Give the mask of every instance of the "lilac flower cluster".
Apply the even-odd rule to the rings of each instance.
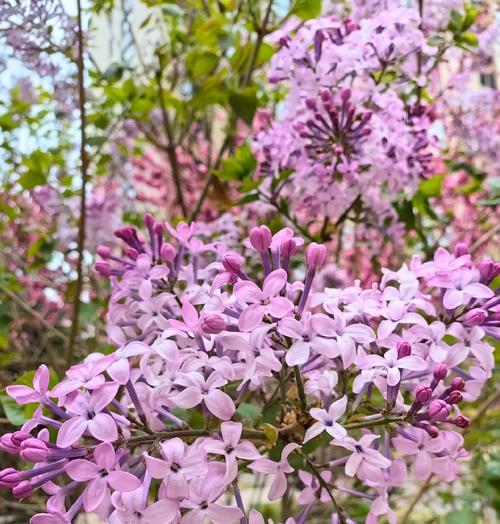
[[[6,392],[19,404],[36,404],[34,415],[20,430],[0,437],[0,448],[33,465],[25,470],[0,470],[0,485],[22,500],[40,489],[49,496],[46,511],[32,517],[31,524],[69,524],[81,512],[94,512],[111,524],[232,523],[262,524],[265,520],[253,501],[245,503],[240,484],[249,470],[264,478],[268,487],[267,498],[272,501],[290,492],[295,516],[286,523],[305,523],[321,499],[323,515],[331,511],[332,522],[355,523],[342,506],[344,496],[363,498],[371,503],[366,522],[372,523],[385,514],[391,523],[397,520],[390,503],[391,492],[411,475],[423,480],[434,474],[449,482],[460,475],[460,460],[467,456],[459,430],[469,424],[460,406],[477,398],[493,367],[492,348],[485,337],[500,335],[500,297],[491,284],[500,271],[500,265],[487,258],[474,268],[466,246],[459,243],[451,253],[441,248],[428,263],[416,256],[397,271],[384,270],[381,282],[365,290],[359,285],[314,291],[313,280],[329,256],[325,247],[311,242],[305,250],[305,265],[295,257],[305,243],[287,227],[274,234],[264,225],[253,228],[238,252],[229,250],[222,242],[205,242],[196,236],[197,224],[163,224],[146,215],[147,240],[132,227],[124,227],[115,233],[126,244],[122,255],[116,255],[107,247],[100,247],[96,269],[112,281],[112,294],[109,315],[109,336],[119,347],[109,355],[94,353],[69,369],[64,380],[50,389],[48,367],[40,366],[31,386],[11,385]],[[306,451],[310,441],[321,446],[326,463],[315,464],[315,452]],[[259,411],[252,423],[241,409],[250,405]],[[203,425],[195,424],[194,414],[202,415]],[[270,424],[261,419],[274,409]]]
[[[280,48],[273,58],[269,75],[271,82],[285,84],[288,91],[279,119],[257,134],[254,140],[254,148],[265,182],[261,189],[272,202],[286,197],[292,204],[292,208],[304,221],[330,219],[335,222],[358,200],[375,218],[373,224],[379,227],[397,219],[390,204],[403,196],[412,197],[423,176],[430,174],[431,142],[429,128],[434,117],[431,110],[410,96],[411,86],[420,81],[416,58],[418,53],[431,53],[419,28],[419,17],[417,11],[401,8],[380,12],[374,17],[356,22],[348,18],[339,20],[334,17],[326,17],[308,21],[289,34],[281,30],[278,36]],[[283,173],[288,171],[292,174],[283,179]]]

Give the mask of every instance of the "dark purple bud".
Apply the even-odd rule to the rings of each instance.
[[[0,487],[11,489],[17,485],[21,482],[21,478],[20,473],[16,470],[12,468],[7,468],[0,471]]]
[[[272,234],[269,228],[264,225],[252,228],[250,232],[250,242],[253,247],[260,252],[266,251],[270,247],[272,240]]]
[[[95,263],[95,268],[97,272],[103,276],[110,276],[111,274],[111,269],[110,265],[106,262],[102,261],[99,261]]]
[[[130,247],[126,250],[126,255],[131,259],[135,261],[138,257],[139,256],[139,252],[135,249]]]
[[[469,254],[469,249],[467,244],[462,242],[458,242],[454,247],[454,256],[458,258],[458,257]]]
[[[439,363],[434,367],[433,374],[434,378],[438,380],[442,380],[443,379],[447,376],[448,370],[447,366],[443,363]]]
[[[460,391],[464,389],[465,385],[465,381],[460,377],[455,377],[451,382],[450,387],[454,390]]]
[[[478,326],[484,323],[488,315],[484,309],[478,308],[474,308],[466,313],[464,316],[464,325],[471,327]]]
[[[36,438],[30,438],[22,442],[21,447],[20,455],[22,459],[31,462],[35,463],[42,462],[46,459],[49,451],[47,445],[43,441]]]
[[[411,346],[408,342],[404,341],[399,341],[397,344],[397,351],[398,359],[406,357],[411,355]]]
[[[217,334],[224,330],[226,326],[225,320],[219,315],[208,315],[202,319],[201,323],[201,327],[202,331],[206,334]]]
[[[312,269],[316,269],[325,263],[327,253],[325,246],[312,242],[308,247],[306,251],[306,259],[308,267]]]
[[[154,219],[151,214],[147,213],[146,213],[144,217],[144,222],[147,228],[150,229],[154,226]]]
[[[422,404],[425,404],[430,401],[432,397],[433,391],[430,387],[426,386],[418,386],[416,389],[415,397],[418,402]]]
[[[317,109],[316,99],[315,99],[311,97],[307,97],[305,101],[306,107],[311,110],[316,111]]]
[[[461,428],[465,428],[470,425],[470,421],[467,417],[460,415],[453,418],[448,419],[447,422],[449,422]]]
[[[104,259],[106,259],[110,257],[111,255],[112,254],[110,249],[106,246],[103,246],[101,245],[97,247],[96,252],[98,255]]]
[[[290,258],[290,257],[294,256],[297,251],[298,247],[296,241],[292,238],[290,239],[284,240],[280,245],[280,254],[284,257]]]
[[[174,260],[176,256],[176,252],[173,246],[169,243],[164,243],[161,248],[160,253],[162,259],[168,262],[170,262]]]
[[[344,104],[347,103],[351,96],[351,90],[346,88],[341,91],[340,94],[341,99]]]
[[[424,428],[431,438],[437,438],[439,435],[439,430],[436,426],[432,425],[426,425]]]
[[[446,397],[446,402],[451,405],[458,404],[463,400],[463,396],[462,395],[459,391],[455,390],[454,390]]]
[[[438,399],[434,399],[436,400],[431,401],[429,405],[428,412],[430,418],[438,421],[442,421],[446,419],[449,415],[451,411],[451,406],[447,404],[444,400]]]
[[[16,486],[11,490],[13,494],[18,500],[22,500],[31,496],[33,492],[33,490],[30,482],[28,481],[22,481]]]
[[[159,223],[155,223],[153,228],[154,232],[158,235],[163,235],[165,228],[163,224],[158,222]]]

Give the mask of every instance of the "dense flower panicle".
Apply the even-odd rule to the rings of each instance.
[[[283,112],[255,135],[253,146],[264,181],[261,189],[272,203],[284,198],[302,222],[320,224],[325,220],[337,221],[355,207],[362,228],[377,231],[377,237],[383,236],[388,226],[396,228],[399,220],[391,204],[413,196],[421,180],[432,173],[433,143],[430,128],[435,116],[432,108],[406,95],[410,83],[418,81],[415,57],[417,51],[429,56],[434,52],[426,46],[424,36],[419,27],[419,16],[415,10],[400,8],[381,12],[371,18],[356,22],[348,18],[340,19],[331,16],[307,21],[296,30],[279,38],[280,48],[272,59],[269,78],[272,82],[284,84],[288,89]]]
[[[31,386],[11,386],[6,391],[18,404],[38,404],[33,416],[19,431],[1,436],[0,448],[32,464],[32,469],[0,471],[0,485],[22,500],[40,489],[50,495],[45,512],[32,517],[31,524],[72,523],[79,512],[95,512],[108,523],[211,522],[225,524],[245,519],[262,523],[260,512],[244,505],[237,482],[246,468],[269,479],[268,499],[275,500],[302,484],[295,501],[302,508],[295,521],[304,523],[318,495],[325,504],[331,502],[331,490],[374,501],[366,522],[384,514],[392,521],[391,489],[410,475],[422,480],[434,473],[449,483],[460,475],[460,460],[467,456],[459,430],[469,423],[460,406],[477,398],[493,367],[492,350],[486,336],[498,337],[499,296],[490,286],[500,272],[500,265],[488,259],[474,267],[466,245],[458,244],[453,253],[441,248],[427,263],[416,257],[396,271],[384,270],[381,281],[364,290],[358,282],[349,287],[314,290],[312,282],[329,257],[325,247],[311,242],[304,251],[303,241],[287,228],[274,234],[265,226],[254,227],[236,253],[221,242],[198,238],[197,224],[163,224],[146,215],[144,237],[129,225],[115,233],[125,246],[121,254],[101,245],[96,270],[113,282],[108,318],[110,338],[117,347],[110,355],[93,354],[67,371],[65,380],[50,388],[48,367],[40,366]],[[317,439],[326,442],[330,460],[319,469],[312,469],[301,445]],[[282,402],[271,423],[250,422],[239,408],[251,405],[259,409],[263,399],[270,406]],[[353,522],[339,504],[331,506],[333,521]],[[285,376],[292,386],[279,401],[279,385]],[[256,280],[248,262],[260,260],[261,274]],[[207,422],[201,428],[191,416],[200,412]],[[296,269],[300,251],[303,258],[302,273]],[[267,457],[267,450],[277,444],[279,452]],[[343,483],[331,483],[345,472]],[[351,476],[363,490],[355,490]]]

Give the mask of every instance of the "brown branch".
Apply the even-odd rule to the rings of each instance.
[[[86,190],[88,175],[88,159],[86,149],[87,138],[86,135],[86,117],[85,104],[86,98],[84,80],[85,67],[84,62],[84,46],[83,37],[81,0],[77,0],[77,9],[78,13],[77,17],[78,29],[77,35],[78,41],[78,54],[77,58],[78,76],[79,107],[80,113],[80,153],[81,163],[80,168],[81,178],[80,201],[80,213],[78,231],[78,245],[77,276],[70,336],[66,357],[66,361],[68,366],[72,363],[74,355],[75,345],[79,330],[79,318],[81,302],[80,297],[83,285],[83,261],[85,245],[86,211]]]
[[[177,157],[176,146],[174,139],[172,127],[168,113],[165,104],[162,82],[162,76],[163,70],[160,57],[160,67],[156,74],[156,79],[158,90],[158,95],[165,134],[167,139],[167,143],[163,150],[166,152],[170,164],[178,202],[184,217],[187,217],[187,208],[184,199],[182,189],[181,172]]]

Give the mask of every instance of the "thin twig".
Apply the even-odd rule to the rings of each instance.
[[[334,506],[339,518],[340,523],[346,523],[346,516],[344,511],[340,505],[337,502],[328,483],[325,481],[321,475],[321,472],[317,469],[315,465],[309,458],[302,450],[300,447],[296,451],[302,456],[307,463],[314,475],[317,479],[322,488],[326,491]]]
[[[163,70],[160,57],[160,67],[156,74],[156,79],[158,90],[158,95],[165,134],[167,139],[167,143],[164,149],[168,157],[172,172],[173,179],[176,190],[177,199],[182,212],[183,216],[187,218],[187,208],[185,203],[182,189],[181,174],[180,168],[177,157],[176,146],[174,139],[173,132],[169,116],[165,104],[162,82],[162,76]]]
[[[400,520],[401,524],[407,524],[411,513],[422,497],[425,493],[430,487],[433,476],[434,475],[430,475],[427,479],[421,486],[419,490],[410,502],[410,503],[404,512]]]
[[[68,343],[70,339],[64,333],[60,331],[51,324],[41,315],[20,297],[16,294],[11,291],[2,284],[0,284],[0,291],[6,295],[20,307],[36,319],[51,333],[55,336],[63,341],[63,342]]]
[[[80,168],[81,178],[80,201],[80,213],[78,231],[78,244],[77,277],[73,308],[72,322],[68,347],[66,357],[68,367],[73,360],[76,341],[79,329],[79,318],[81,302],[80,297],[83,285],[83,261],[85,245],[86,213],[86,195],[88,159],[86,149],[87,138],[86,137],[86,116],[85,105],[86,97],[84,81],[84,47],[82,21],[82,13],[81,0],[77,0],[78,46],[78,54],[77,58],[78,74],[79,107],[80,113],[80,157],[81,161]]]

